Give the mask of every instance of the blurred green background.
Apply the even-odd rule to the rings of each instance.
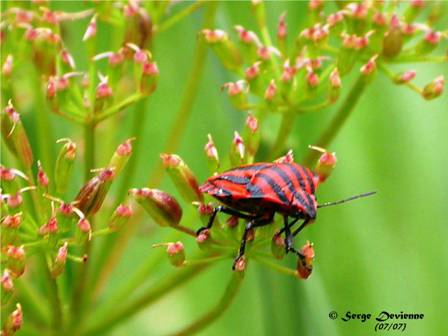
[[[408,321],[406,335],[448,335],[447,311],[448,283],[448,224],[446,210],[448,198],[448,101],[446,92],[437,100],[428,102],[409,90],[392,85],[388,79],[380,75],[367,91],[337,138],[328,149],[337,153],[339,164],[330,179],[318,191],[319,201],[331,201],[362,192],[377,190],[379,195],[345,205],[322,209],[315,223],[304,231],[296,241],[296,246],[300,246],[308,239],[315,243],[316,259],[313,274],[306,282],[291,278],[250,262],[240,293],[223,317],[199,335],[373,335],[374,322],[331,320],[327,315],[333,310],[343,315],[348,311],[375,315],[384,310],[391,312],[424,313],[424,320]],[[138,153],[137,173],[132,186],[141,187],[146,185],[149,175],[159,161],[159,153],[163,150],[172,119],[179,107],[190,71],[196,37],[202,21],[202,9],[160,35],[153,42],[153,52],[161,73],[157,90],[149,99],[145,112],[143,143]],[[245,115],[232,108],[226,95],[219,90],[223,83],[235,79],[228,74],[213,54],[209,53],[197,99],[177,153],[183,157],[202,182],[208,175],[207,163],[203,151],[207,133],[212,134],[222,157],[228,151],[234,130],[243,129]],[[175,331],[203,314],[218,301],[231,274],[230,261],[217,264],[200,276],[113,330],[112,335],[160,335]],[[107,287],[109,291],[124,280],[153,250],[150,245],[163,241],[169,233],[162,230],[153,231],[151,221],[147,216]],[[320,112],[307,114],[297,120],[289,144],[299,163],[334,113],[337,104]],[[114,147],[125,138],[132,136],[131,125],[138,116],[130,109],[98,128],[98,167],[106,163]],[[248,2],[224,2],[218,9],[216,27],[231,31],[235,23],[257,31]],[[287,10],[289,28],[292,33],[303,28],[307,2],[267,2],[268,24],[273,32],[280,14]],[[85,51],[79,41],[88,20],[72,23],[67,29],[67,44],[81,68],[85,67]],[[440,74],[448,75],[448,65],[413,64],[408,67],[417,70],[417,84],[427,83]],[[81,143],[82,129],[52,115],[53,138],[71,137]],[[271,138],[280,121],[272,116],[263,131],[263,137]],[[32,132],[34,120],[25,112],[24,119],[34,144],[39,141]],[[188,256],[198,250],[193,240],[182,236]],[[166,263],[161,265],[154,277],[176,271]],[[114,37],[111,32],[99,30],[106,47]],[[172,184],[164,178],[161,188],[176,194]],[[74,195],[83,179],[80,171],[72,187]],[[114,123],[120,125],[112,135],[108,130]],[[286,258],[291,267],[295,267],[295,258]],[[70,3],[74,8],[80,4]]]

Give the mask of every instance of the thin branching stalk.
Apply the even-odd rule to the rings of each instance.
[[[206,313],[196,321],[179,331],[172,334],[174,336],[183,336],[192,335],[199,331],[204,329],[212,323],[221,316],[227,309],[230,305],[237,294],[241,286],[243,278],[243,275],[238,273],[233,273],[230,282],[229,282],[223,295],[219,301],[211,310]]]
[[[181,140],[192,111],[193,106],[196,99],[203,72],[205,66],[208,49],[207,45],[198,40],[194,55],[192,69],[180,107],[174,119],[171,130],[168,132],[167,141],[163,152],[167,153],[171,153],[176,150]],[[218,2],[209,2],[204,17],[204,22],[203,27],[208,28],[212,27],[214,22]],[[149,185],[156,186],[159,184],[164,172],[163,165],[159,163],[149,179]]]
[[[157,29],[157,33],[163,32],[163,31],[167,30],[177,23],[197,10],[206,4],[207,0],[199,0],[195,2],[194,2],[190,5],[162,22]]]
[[[339,132],[346,121],[354,109],[361,96],[362,96],[368,86],[368,81],[367,83],[364,75],[360,75],[351,89],[349,93],[342,104],[339,108],[330,124],[320,136],[317,141],[312,144],[323,148],[327,148],[331,143]],[[316,151],[310,151],[308,155],[303,162],[306,166],[311,166],[317,159],[320,153]]]
[[[180,286],[184,284],[189,280],[199,274],[207,268],[210,264],[203,264],[197,266],[187,267],[177,272],[173,272],[138,298],[129,303],[118,306],[113,306],[109,312],[105,316],[99,317],[93,314],[92,323],[87,328],[84,333],[87,335],[95,335],[108,330],[132,316]]]

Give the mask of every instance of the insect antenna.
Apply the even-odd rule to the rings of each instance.
[[[317,208],[327,207],[330,206],[337,205],[351,201],[361,198],[367,197],[372,195],[376,194],[376,191],[372,191],[374,192],[369,192],[353,196],[350,197],[342,200],[330,202],[328,202],[321,204],[318,205]]]

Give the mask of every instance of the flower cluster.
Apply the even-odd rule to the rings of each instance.
[[[231,214],[224,219],[220,216],[214,219],[217,223],[210,229],[206,229],[196,233],[199,225],[195,228],[191,228],[182,223],[182,209],[175,197],[163,191],[155,189],[143,188],[141,189],[131,189],[130,193],[154,220],[158,224],[163,227],[170,227],[183,232],[195,238],[201,252],[199,257],[186,259],[183,243],[179,241],[154,245],[154,247],[166,246],[169,260],[175,267],[185,267],[199,263],[223,259],[234,259],[239,248],[245,225],[239,225],[239,218]],[[247,261],[251,259],[285,273],[304,279],[308,278],[311,274],[314,257],[314,250],[312,245],[307,241],[298,254],[297,270],[293,270],[275,263],[275,259],[283,259],[286,253],[285,239],[279,232],[281,221],[280,217],[275,219],[272,225],[251,230],[247,240],[248,244],[245,256],[238,259],[233,267],[238,272],[242,272],[246,269]],[[200,220],[201,226],[206,226],[212,216],[216,215],[214,208],[219,205],[200,192],[198,180],[195,175],[185,162],[177,154],[161,154],[161,158],[166,171],[184,202],[192,204],[196,208],[196,212]],[[228,156],[220,158],[218,151],[210,134],[204,148],[204,152],[210,164],[210,173],[214,173],[236,166],[253,162],[254,157],[257,153],[259,136],[258,121],[253,115],[249,114],[246,120],[246,125],[243,137],[235,131]],[[336,165],[336,155],[314,146],[313,149],[322,153],[315,167],[316,178],[322,183],[329,177]],[[291,150],[286,155],[276,160],[276,162],[294,162],[294,157]]]
[[[389,65],[402,64],[419,61],[438,62],[447,62],[446,55],[434,56],[429,55],[447,39],[447,31],[439,31],[435,28],[439,17],[438,9],[426,10],[424,1],[411,1],[406,9],[401,8],[404,4],[397,2],[387,4],[383,1],[342,2],[330,3],[322,1],[310,1],[309,6],[311,24],[296,35],[290,35],[287,25],[287,13],[282,14],[279,19],[274,42],[266,27],[264,4],[260,1],[252,1],[253,12],[262,36],[239,25],[234,26],[236,38],[232,40],[227,32],[217,29],[205,29],[201,31],[201,37],[213,50],[224,66],[241,79],[223,85],[234,107],[240,110],[251,110],[264,109],[286,113],[290,111],[297,113],[319,110],[338,101],[345,78],[353,71],[360,73],[362,82],[370,83],[378,69],[390,77],[395,84],[406,85],[426,99],[437,98],[443,92],[444,79],[442,75],[420,88],[411,82],[417,74],[412,70],[396,73],[389,69]],[[424,23],[418,22],[420,17]]]

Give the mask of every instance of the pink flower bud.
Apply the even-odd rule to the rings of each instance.
[[[284,239],[279,234],[275,234],[273,237],[271,244],[271,251],[273,255],[276,259],[282,259],[285,255],[286,254],[285,245]]]
[[[40,186],[47,188],[49,183],[49,180],[47,175],[43,169],[41,164],[39,160],[38,163],[38,167],[37,180]]]
[[[117,231],[122,228],[133,214],[132,206],[124,204],[120,204],[116,209],[113,214],[110,220],[108,225],[111,230],[116,231]]]
[[[184,247],[182,243],[183,242],[177,241],[179,242],[172,243],[168,243],[167,246],[167,250],[166,250],[171,264],[176,267],[179,267],[183,265],[185,261],[185,256]]]
[[[274,162],[279,163],[293,163],[294,161],[294,155],[292,150],[289,150],[285,155],[275,160]]]
[[[132,154],[132,141],[136,140],[134,139],[136,138],[131,138],[129,139],[128,139],[123,143],[118,146],[116,151],[117,155],[122,156],[128,156]]]
[[[214,30],[206,29],[202,29],[201,33],[207,43],[216,43],[226,41],[228,38],[227,33],[222,30],[217,30],[219,29]]]
[[[425,5],[425,1],[423,0],[411,0],[410,3],[412,7],[417,8],[423,8]]]
[[[14,180],[16,175],[15,174],[13,169],[7,168],[3,166],[0,166],[0,180],[3,181],[10,181]]]
[[[86,233],[90,233],[91,231],[91,226],[89,221],[85,218],[81,218],[78,222],[77,225],[81,232]]]
[[[56,257],[56,262],[63,263],[65,263],[67,257],[68,251],[68,244],[66,241],[58,250]]]
[[[339,89],[341,86],[341,80],[338,69],[336,68],[334,69],[333,69],[329,76],[330,82],[332,88]]]
[[[53,24],[55,25],[59,23],[59,16],[57,12],[52,11],[47,8],[44,7],[42,8],[43,12],[42,17],[43,21],[47,22],[48,23]]]
[[[354,2],[349,4],[345,7],[349,10],[349,14],[353,17],[359,19],[363,19],[367,16],[368,12],[368,8],[366,4],[364,3],[354,3]]]
[[[8,245],[7,247],[6,245],[6,251],[5,251],[7,256],[18,260],[23,260],[25,256],[25,251],[23,246],[21,246],[17,247],[12,245]]]
[[[89,23],[82,40],[85,41],[91,38],[96,36],[97,30],[96,15],[94,15]]]
[[[123,12],[126,17],[132,17],[138,14],[139,10],[139,1],[135,0],[128,0],[128,3],[123,6]]]
[[[50,76],[47,83],[47,89],[46,91],[47,97],[51,99],[51,98],[55,97],[57,90],[57,78],[53,76]]]
[[[62,49],[60,53],[62,61],[66,64],[69,65],[70,68],[75,69],[75,62],[72,56],[66,49]]]
[[[198,236],[196,237],[196,241],[199,245],[200,248],[205,247],[206,247],[207,242],[211,241],[210,240],[210,230],[208,229],[204,229],[206,230],[202,230]]]
[[[245,86],[244,81],[238,81],[236,82],[229,82],[224,84],[223,87],[227,89],[227,92],[229,96],[235,96],[240,94],[244,92],[245,90]]]
[[[163,164],[167,170],[168,174],[178,190],[184,198],[190,202],[199,201],[203,201],[203,194],[200,192],[197,180],[192,171],[178,155],[172,154],[160,154]]]
[[[101,99],[111,97],[113,93],[112,89],[109,85],[106,78],[104,81],[100,82],[97,87],[96,90],[96,97],[97,99]]]
[[[253,114],[249,113],[247,118],[246,119],[246,126],[250,129],[252,133],[255,133],[258,129],[258,121],[257,119]]]
[[[246,261],[244,256],[242,256],[237,260],[235,261],[234,266],[234,270],[238,272],[244,272],[244,271],[246,267]]]
[[[277,31],[277,38],[280,40],[285,40],[287,36],[287,27],[285,19],[286,17],[286,13],[283,13],[279,18],[278,26]]]
[[[171,195],[163,191],[156,189],[143,188],[141,189],[133,189],[129,190],[129,194],[135,198],[136,200],[154,220],[159,226],[178,226],[179,223],[182,217],[182,209],[176,199]]]
[[[208,134],[208,141],[204,147],[205,152],[208,158],[217,162],[219,162],[219,158],[217,149],[213,141],[211,134]]]
[[[244,143],[242,138],[236,130],[234,133],[233,144],[235,147],[241,159],[245,158],[244,157],[245,152],[245,148]]]
[[[8,215],[4,217],[2,221],[2,225],[8,228],[15,229],[19,227],[22,221],[22,213],[18,213],[13,215]]]
[[[10,272],[8,269],[5,269],[1,277],[1,283],[3,291],[8,292],[12,291],[14,288],[14,287]]]
[[[74,212],[74,208],[72,204],[63,202],[63,204],[62,202],[59,208],[59,212],[63,215],[66,216],[71,216]]]
[[[7,199],[7,203],[8,207],[12,208],[16,208],[21,206],[23,202],[23,199],[21,191],[20,190],[13,194],[9,195],[9,196]]]
[[[18,112],[17,112],[12,104],[12,101],[10,100],[4,110],[5,112],[13,123],[18,123],[20,120],[20,116]]]
[[[308,240],[305,245],[301,248],[300,253],[298,260],[297,267],[297,272],[298,276],[302,279],[307,279],[311,274],[313,267],[313,263],[315,254],[314,251],[313,246]]]
[[[19,23],[26,24],[31,23],[32,20],[34,15],[33,12],[22,9],[18,9],[16,12],[16,16],[15,18],[18,24]]]
[[[120,217],[130,217],[133,215],[133,211],[131,207],[131,206],[124,204],[120,204],[115,211],[116,215]]]
[[[306,76],[307,82],[309,86],[309,87],[314,88],[318,86],[319,84],[319,78],[317,74],[311,71],[309,71]]]
[[[23,320],[23,316],[22,309],[20,303],[17,303],[16,308],[13,312],[9,315],[4,324],[4,327],[2,331],[2,335],[8,336],[9,335],[14,335],[21,328]]]
[[[235,28],[236,32],[237,31],[240,41],[246,44],[253,44],[257,46],[261,45],[260,44],[260,42],[257,36],[254,32],[246,30],[245,28],[239,25],[235,26]]]
[[[159,73],[158,67],[156,62],[152,62],[148,61],[149,62],[144,62],[142,66],[142,71],[144,75],[153,76],[157,76]]]
[[[274,79],[272,79],[269,84],[265,92],[264,96],[265,100],[270,101],[272,101],[274,98],[277,92],[277,87],[275,83]]]
[[[13,55],[9,54],[8,54],[2,67],[2,74],[7,77],[11,75],[13,67]]]
[[[427,32],[424,39],[425,39],[425,41],[433,45],[435,45],[439,44],[440,40],[442,39],[442,35],[440,32],[431,30]]]
[[[300,33],[300,36],[314,42],[318,42],[324,39],[328,36],[329,32],[329,26],[328,24],[324,25],[318,24],[316,24],[312,27],[308,28],[304,30]]]
[[[108,56],[108,61],[111,66],[116,66],[124,62],[125,58],[122,50],[121,48],[118,52],[112,53]]]
[[[332,14],[327,17],[327,25],[328,23],[329,27],[333,27],[334,26],[340,22],[343,21],[344,17],[344,13],[343,11],[339,11],[337,12]]]
[[[39,228],[39,233],[42,235],[53,234],[57,232],[58,230],[58,222],[56,217],[54,216],[52,216],[48,221],[48,222],[43,225]]]
[[[281,80],[284,82],[288,82],[292,81],[298,69],[294,66],[290,66],[289,60],[287,60],[283,66],[283,72],[281,76]]]
[[[319,182],[323,182],[330,176],[336,165],[337,161],[337,160],[336,156],[334,152],[332,153],[325,151],[324,152],[319,159],[317,163],[315,171],[319,177]]]
[[[37,39],[39,35],[39,34],[37,30],[32,28],[28,28],[25,33],[25,39],[29,41],[33,41]]]
[[[375,25],[380,26],[385,26],[387,22],[387,20],[385,14],[381,12],[378,12],[374,14],[372,20]]]
[[[360,68],[360,72],[365,75],[369,75],[373,73],[376,69],[376,60],[378,56],[379,55],[375,55],[369,59],[369,61]]]
[[[139,49],[135,52],[134,57],[134,61],[137,63],[142,64],[148,61],[148,52],[145,50]]]
[[[263,45],[259,46],[257,50],[257,54],[261,59],[265,61],[269,61],[271,59],[272,55],[281,56],[281,53],[275,48],[271,46],[267,47],[268,46],[261,46]]]
[[[261,62],[255,62],[255,63],[245,70],[245,78],[249,81],[250,81],[255,78],[260,74],[260,66]]]
[[[408,71],[401,73],[397,74],[394,79],[394,82],[397,84],[404,84],[409,82],[413,80],[416,76],[416,71],[414,70],[408,70]]]
[[[428,100],[433,99],[441,95],[443,91],[445,82],[444,76],[442,75],[436,78],[430,83],[426,85],[423,89],[422,94],[423,97]]]
[[[310,0],[308,6],[308,7],[310,10],[314,10],[318,11],[318,10],[322,9],[324,2],[323,0]]]

